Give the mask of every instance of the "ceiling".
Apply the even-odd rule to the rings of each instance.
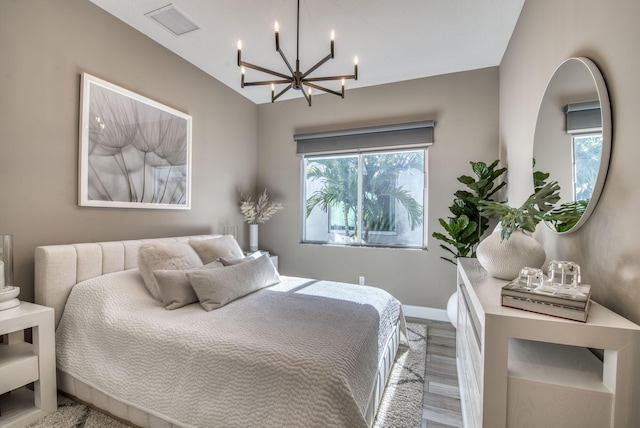
[[[300,0],[300,69],[304,72],[330,52],[330,32],[335,29],[335,57],[314,72],[313,77],[353,74],[353,57],[359,57],[358,81],[347,80],[347,97],[350,89],[495,66],[500,64],[525,0]],[[257,104],[270,102],[270,90],[268,86],[240,88],[240,71],[237,65],[237,41],[242,40],[242,60],[289,75],[287,68],[275,49],[274,22],[279,21],[281,48],[294,68],[296,51],[296,0],[90,0],[95,4],[157,42]],[[144,14],[171,4],[201,28],[178,37]],[[248,69],[246,81],[267,80],[267,75]],[[290,90],[282,99],[301,97],[300,91]],[[325,82],[326,87],[339,91],[340,82]]]

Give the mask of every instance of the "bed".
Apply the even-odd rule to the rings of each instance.
[[[168,238],[41,246],[35,252],[35,302],[55,308],[58,390],[137,426],[148,427],[285,427],[371,427],[400,342],[404,337],[404,320],[400,302],[379,288],[278,275],[278,282],[247,294],[213,310],[204,310],[204,304],[192,303],[169,311],[155,298],[145,282],[143,267],[138,267],[140,250],[155,245],[218,242],[219,234]],[[238,267],[233,264],[215,272],[229,272]]]

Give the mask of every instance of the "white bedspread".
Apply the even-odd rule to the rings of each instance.
[[[370,287],[286,277],[278,285],[253,293],[212,312],[206,312],[197,303],[171,311],[166,310],[147,293],[137,269],[105,275],[77,284],[70,295],[57,331],[57,368],[109,395],[179,425],[203,427],[366,427],[364,413],[369,400],[382,350],[397,323],[403,321],[400,303],[385,291]]]

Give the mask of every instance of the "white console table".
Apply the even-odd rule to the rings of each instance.
[[[492,428],[512,427],[615,428],[640,427],[640,327],[593,301],[587,323],[578,322],[501,306],[500,288],[508,282],[490,277],[475,259],[462,259],[458,260],[457,288],[458,296],[457,364],[464,426]]]

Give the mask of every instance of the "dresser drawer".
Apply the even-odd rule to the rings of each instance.
[[[464,314],[459,317],[464,320],[459,322],[464,326],[459,333],[462,337],[464,341],[463,345],[469,354],[469,370],[473,370],[475,379],[479,389],[482,390],[483,386],[483,359],[481,339],[482,335],[480,330],[481,326],[475,313],[469,303],[469,297],[468,292],[464,284],[459,284],[460,293],[459,302],[460,311]]]

